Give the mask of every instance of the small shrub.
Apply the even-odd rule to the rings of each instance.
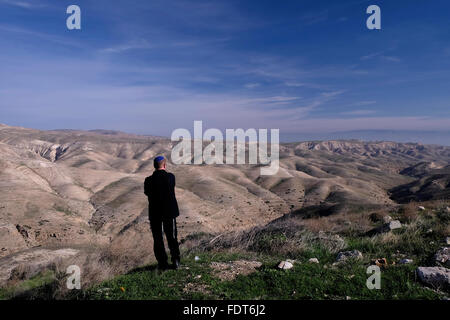
[[[404,223],[410,223],[417,220],[418,216],[418,214],[417,205],[414,203],[410,203],[405,205],[400,208],[398,213],[399,215],[399,220]]]

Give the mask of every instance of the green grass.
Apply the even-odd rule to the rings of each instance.
[[[295,235],[288,235],[271,230],[258,234],[248,251],[238,252],[226,251],[197,253],[201,259],[198,263],[194,261],[195,252],[188,255],[181,261],[185,269],[160,273],[152,266],[120,276],[83,292],[79,297],[85,299],[266,299],[345,299],[349,297],[354,300],[363,299],[441,299],[447,294],[423,286],[416,277],[415,271],[418,266],[430,265],[430,260],[438,248],[442,246],[443,237],[445,233],[449,215],[440,211],[435,214],[425,214],[409,225],[399,230],[395,230],[389,235],[368,236],[360,234],[348,234],[345,238],[347,245],[346,250],[360,250],[363,254],[363,259],[333,266],[337,255],[318,243],[311,243],[309,247],[286,254],[277,253],[277,249],[290,241],[295,241]],[[223,281],[216,277],[210,266],[211,261],[233,261],[239,259],[257,260],[263,263],[262,267],[250,275],[240,275],[230,281]],[[371,290],[367,288],[366,281],[369,276],[366,272],[368,266],[377,258],[387,258],[389,266],[381,270],[381,290]],[[293,269],[284,271],[277,269],[278,261],[287,258],[297,259]],[[414,259],[411,265],[393,265],[392,262],[398,261],[403,257]],[[307,262],[312,257],[318,258],[321,264],[312,264]],[[188,291],[182,290],[187,286],[195,289]],[[109,288],[106,295],[103,288]]]
[[[287,241],[288,240],[286,235],[282,233],[272,232],[270,233],[265,233],[261,235],[258,236],[251,248],[253,251],[262,252],[268,252],[272,250],[273,248],[278,247],[284,245]]]
[[[239,277],[234,281],[217,284],[214,291],[222,297],[229,299],[346,299],[347,295],[353,299],[437,299],[437,294],[421,286],[414,281],[414,269],[406,267],[395,267],[382,272],[381,290],[369,290],[366,285],[367,276],[366,267],[360,264],[350,264],[341,268],[326,268],[322,265],[304,263],[296,266],[292,271],[281,271],[269,266],[264,267],[260,272],[244,277]]]
[[[37,297],[42,297],[45,295],[44,292],[49,293],[49,288],[55,281],[55,277],[54,272],[47,270],[37,275],[14,286],[11,286],[7,288],[0,288],[0,300],[10,299],[24,297],[32,299],[34,294]]]
[[[276,268],[270,257],[266,257],[266,261],[259,270],[247,276],[238,275],[233,281],[223,281],[214,276],[210,267],[210,261],[227,261],[241,257],[235,255],[219,254],[212,255],[202,254],[200,262],[195,262],[191,255],[182,260],[184,268],[176,271],[172,270],[161,272],[157,271],[154,266],[141,269],[105,282],[84,292],[78,298],[87,299],[137,300],[144,299],[272,299],[345,299],[349,297],[353,299],[435,299],[442,297],[437,293],[423,286],[415,280],[415,266],[393,266],[381,271],[381,290],[369,290],[366,286],[367,275],[366,271],[367,265],[361,262],[352,262],[339,266],[335,266],[320,264],[311,264],[304,261],[295,264],[293,269],[283,271]],[[193,288],[198,288],[199,292],[187,292],[182,290],[189,282]]]
[[[437,250],[443,246],[443,240],[447,234],[446,228],[448,225],[449,214],[439,210],[435,215],[424,215],[418,219],[408,227],[392,231],[392,233],[395,237],[390,241],[382,241],[383,235],[376,235],[372,237],[362,236],[353,236],[347,238],[347,245],[349,250],[356,249],[362,252],[373,259],[378,258],[386,258],[391,261],[400,253],[414,260],[415,264],[420,265],[429,265],[433,256]]]
[[[206,250],[200,246],[192,251],[183,255],[182,266],[179,270],[158,271],[155,265],[143,266],[127,273],[81,291],[72,291],[64,298],[73,299],[138,300],[145,299],[157,300],[190,299],[339,299],[365,300],[380,299],[440,299],[448,297],[448,293],[440,292],[426,287],[418,281],[415,271],[418,266],[432,265],[431,259],[436,251],[443,246],[443,239],[448,233],[449,213],[441,211],[423,213],[407,226],[391,233],[372,236],[354,233],[345,233],[346,250],[360,250],[363,254],[363,259],[334,265],[337,253],[319,242],[304,242],[301,248],[297,249],[291,245],[302,240],[302,233],[279,232],[270,229],[259,232],[247,249],[229,249],[219,248]],[[25,298],[51,298],[55,296],[53,290],[59,288],[51,274],[41,275],[24,282],[14,289],[0,289],[0,298],[5,299],[13,297],[16,293],[31,291]],[[250,275],[238,275],[235,279],[226,281],[219,279],[211,266],[211,262],[227,262],[241,260],[257,260],[263,265]],[[369,276],[366,272],[368,266],[377,258],[387,258],[388,266],[381,271],[381,290],[371,290],[367,288],[366,281]],[[289,270],[278,270],[277,263],[288,258],[295,259],[294,269]],[[391,264],[398,261],[402,258],[414,259],[411,265]],[[319,260],[319,264],[308,263],[308,259],[315,257]],[[199,240],[210,235],[199,234],[191,238]],[[286,246],[293,249],[287,252],[279,250]],[[201,260],[195,261],[194,256],[199,256]]]

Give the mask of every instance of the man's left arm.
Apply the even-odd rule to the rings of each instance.
[[[150,195],[150,178],[146,178],[144,184],[144,192],[147,197]]]

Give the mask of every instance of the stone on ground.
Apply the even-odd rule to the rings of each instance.
[[[435,288],[442,289],[446,289],[450,288],[450,269],[441,267],[419,267],[417,270],[417,274],[420,280],[424,283]]]
[[[439,249],[436,253],[434,257],[435,263],[439,266],[443,266],[449,268],[450,268],[450,247],[446,247]]]
[[[408,259],[406,258],[401,260],[400,259],[399,264],[409,264],[413,263],[413,260],[412,259]]]
[[[362,259],[363,256],[361,252],[357,250],[351,250],[353,251],[348,251],[340,252],[337,257],[336,261],[339,262],[345,261],[351,259]]]
[[[402,226],[400,222],[401,221],[396,220],[392,220],[394,221],[390,221],[387,225],[386,223],[385,228],[388,232],[389,231],[401,228]]]
[[[292,263],[289,261],[281,261],[278,266],[279,269],[286,270],[293,268],[293,263]]]

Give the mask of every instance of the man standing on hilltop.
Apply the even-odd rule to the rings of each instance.
[[[177,232],[176,219],[179,215],[179,211],[177,201],[175,195],[175,175],[166,171],[166,160],[163,156],[159,156],[154,159],[154,166],[155,170],[153,174],[145,179],[144,188],[144,192],[147,196],[149,201],[149,219],[154,241],[154,253],[158,263],[158,267],[163,270],[167,269],[170,267],[167,261],[168,258],[165,250],[163,238],[163,230],[164,230],[170,251],[173,268],[178,269],[180,262],[180,255],[179,246],[177,238]]]

